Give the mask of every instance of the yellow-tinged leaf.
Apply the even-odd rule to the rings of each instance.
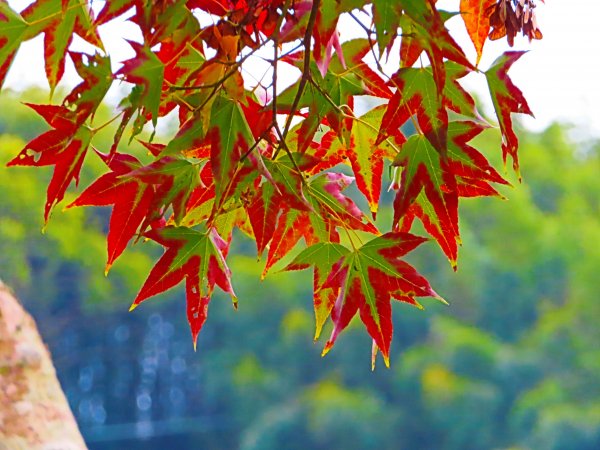
[[[468,33],[477,53],[477,66],[481,58],[483,47],[489,33],[490,27],[489,8],[497,2],[494,0],[461,0],[460,5],[460,11]]]

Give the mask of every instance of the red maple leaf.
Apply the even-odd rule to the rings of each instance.
[[[37,105],[26,103],[30,107],[40,114],[53,129],[46,132],[29,142],[25,147],[15,158],[8,162],[7,166],[42,166],[55,165],[54,172],[47,190],[47,199],[44,212],[44,219],[47,224],[52,208],[63,199],[66,190],[73,180],[78,184],[80,171],[93,133],[89,128],[79,125],[76,113],[63,106],[47,105]]]
[[[130,174],[143,165],[136,158],[127,154],[116,153],[111,156],[98,153],[112,171],[101,176],[82,192],[78,198],[68,206],[68,208],[76,206],[101,206],[114,205],[111,215],[107,239],[107,251],[108,255],[105,272],[107,273],[114,262],[124,251],[128,243],[134,236],[149,213],[149,209],[154,196],[154,189],[152,184],[142,182],[139,178]]]

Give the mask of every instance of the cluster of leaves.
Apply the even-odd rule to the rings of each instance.
[[[76,0],[37,0],[19,14],[0,0],[0,86],[21,43],[43,33],[46,73],[52,92],[63,75],[66,57],[70,58],[82,80],[58,105],[30,105],[52,128],[28,143],[8,165],[55,166],[45,205],[45,222],[79,173],[88,153],[99,155],[109,171],[86,188],[70,206],[113,206],[108,235],[107,271],[130,243],[144,236],[166,248],[133,302],[133,306],[186,280],[187,313],[194,342],[207,316],[208,303],[216,285],[229,294],[237,305],[226,257],[236,228],[255,240],[259,256],[267,252],[264,276],[303,240],[306,247],[286,267],[287,271],[314,267],[315,339],[329,317],[334,327],[324,354],[358,312],[373,340],[373,359],[379,349],[387,365],[392,334],[391,299],[421,307],[415,297],[439,297],[425,278],[401,258],[427,239],[409,233],[414,219],[419,219],[456,269],[459,240],[458,198],[499,195],[492,183],[508,184],[469,142],[489,126],[477,111],[474,99],[457,81],[473,71],[482,74],[487,81],[500,126],[504,159],[510,157],[518,171],[518,140],[512,127],[511,113],[531,113],[526,101],[506,73],[522,52],[505,52],[485,71],[480,71],[465,55],[444,24],[453,15],[437,9],[434,0],[163,0],[156,2],[121,0],[108,2],[95,14],[87,3]],[[93,115],[114,81],[132,85],[115,119],[121,119],[111,148],[97,150],[92,144],[94,134],[106,124],[92,128]],[[126,14],[143,36],[139,42],[127,41],[135,54],[115,71],[97,28]],[[142,142],[155,159],[147,165],[118,146],[128,126],[131,130],[130,140],[175,110],[180,128],[166,144]],[[355,180],[374,218],[378,209],[386,163],[393,167],[394,217],[386,233],[343,191]],[[461,14],[479,57],[490,31],[495,2],[461,0]],[[257,54],[269,62],[268,84],[253,83],[242,72]],[[364,37],[342,42],[337,28],[342,15],[354,21]],[[300,69],[300,78],[284,90],[278,85],[278,72],[283,64]],[[363,96],[375,97],[382,104],[357,117],[354,105]],[[69,50],[74,33],[98,49],[94,55]],[[388,75],[381,64],[399,47],[400,65]],[[411,122],[417,133],[407,136],[401,131]],[[200,25],[209,16],[210,25]]]

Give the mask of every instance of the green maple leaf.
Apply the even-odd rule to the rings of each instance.
[[[400,24],[401,10],[401,4],[396,0],[373,0],[373,20],[375,27],[377,40],[380,58],[387,49],[388,53],[397,36],[397,32]]]
[[[245,154],[254,140],[253,136],[242,109],[238,102],[224,95],[218,95],[212,105],[210,121],[209,135],[211,144],[210,155],[210,161],[215,182],[216,205],[222,205],[233,191],[233,181],[237,180],[235,174],[240,162],[241,156]]]
[[[28,29],[28,24],[19,14],[14,11],[4,2],[0,2],[0,88],[2,87],[4,80],[19,47],[26,37]]]
[[[77,33],[82,38],[91,44],[102,49],[102,43],[97,33],[96,28],[92,25],[90,13],[85,3],[78,0],[44,0],[33,2],[19,14],[10,8],[6,2],[0,2],[0,88],[2,85],[6,74],[21,43],[44,33],[44,43],[45,69],[48,81],[52,92],[62,77],[64,70],[66,53],[72,41],[73,33]]]

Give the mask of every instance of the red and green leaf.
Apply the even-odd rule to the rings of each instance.
[[[459,236],[458,223],[458,196],[455,179],[449,168],[446,154],[440,154],[436,148],[422,135],[413,135],[408,140],[393,163],[402,168],[401,180],[399,188],[394,201],[394,224],[401,224],[401,229],[406,230],[414,215],[420,218],[427,232],[434,237],[455,269],[457,260]]]
[[[172,218],[175,224],[179,225],[186,213],[186,205],[193,191],[200,183],[199,170],[197,165],[181,157],[163,157],[147,166],[141,167],[133,171],[129,175],[136,178],[141,182],[154,185],[155,193],[149,209],[150,213],[146,219],[142,228],[144,228],[153,221],[163,216],[167,211],[168,206],[172,207]]]
[[[258,256],[260,257],[273,236],[275,232],[278,217],[281,207],[282,199],[280,194],[276,190],[272,183],[268,182],[263,182],[257,189],[245,206],[254,235],[256,243]]]
[[[401,4],[396,0],[373,0],[373,20],[376,32],[377,41],[379,48],[380,57],[387,49],[388,53],[396,39],[398,30],[400,24],[401,10]]]
[[[407,233],[399,233],[391,232],[374,239],[354,251],[346,255],[337,262],[322,288],[330,288],[340,292],[332,309],[333,330],[323,352],[325,354],[332,348],[338,336],[348,325],[357,312],[377,347],[381,350],[385,363],[389,367],[389,352],[393,332],[391,304],[392,298],[414,305],[419,305],[415,297],[423,297],[430,296],[443,301],[424,278],[410,265],[400,258],[427,240]]]
[[[134,105],[140,108],[140,116],[150,115],[154,126],[156,126],[160,104],[160,100],[163,83],[165,66],[156,54],[147,46],[129,40],[129,43],[137,55],[133,58],[123,62],[123,66],[117,73],[117,75],[122,75],[124,80],[135,85],[142,87],[139,97],[139,105]]]
[[[105,272],[107,273],[114,262],[122,253],[131,239],[135,236],[141,225],[148,215],[154,195],[154,188],[152,184],[143,182],[130,173],[141,167],[141,163],[131,155],[117,153],[111,156],[99,154],[112,171],[101,176],[80,194],[78,198],[68,206],[68,208],[76,206],[101,206],[114,205],[111,215],[107,238],[107,251],[108,255]]]
[[[230,294],[235,305],[237,300],[231,284],[231,272],[228,267],[222,252],[227,245],[212,228],[206,232],[201,232],[185,227],[166,227],[148,232],[147,236],[165,247],[166,251],[153,268],[132,305],[132,309],[150,297],[161,293],[175,286],[185,279],[186,283],[186,292],[187,314],[195,347],[198,334],[206,320],[208,305],[215,286],[219,286],[224,291]]]
[[[234,176],[242,158],[250,148],[254,139],[242,109],[238,102],[223,95],[219,95],[215,100],[211,112],[209,134],[211,143],[210,160],[216,188],[216,205],[222,205],[226,200],[227,196],[235,187],[232,183],[238,179]]]
[[[322,287],[325,283],[334,266],[334,264],[347,255],[350,251],[344,246],[334,242],[321,242],[308,247],[295,257],[293,261],[285,267],[285,271],[298,270],[302,270],[314,265],[313,276],[314,308],[316,322],[314,340],[319,338],[323,327],[333,308],[339,289],[326,287]]]
[[[401,132],[396,132],[394,136],[387,139],[377,144],[378,131],[385,111],[385,105],[373,109],[357,119],[352,128],[350,145],[346,152],[356,178],[357,187],[366,197],[371,213],[375,216],[377,212],[381,192],[384,163],[384,159],[392,160],[405,140]]]
[[[436,9],[434,0],[415,1],[409,0],[402,0],[400,3],[404,12],[401,21],[401,25],[405,33],[401,43],[400,55],[402,67],[410,67],[416,62],[423,51],[427,53],[432,69],[435,83],[441,91],[445,83],[444,58],[458,63],[470,69],[475,69],[468,60],[460,47],[451,36],[444,24],[445,20],[452,15],[442,16],[440,11]]]
[[[494,106],[502,134],[502,150],[504,162],[510,154],[513,161],[513,167],[518,173],[519,169],[518,154],[518,139],[514,131],[512,122],[511,113],[521,113],[533,116],[533,115],[522,92],[513,84],[507,73],[512,64],[518,60],[525,52],[506,52],[495,60],[491,67],[485,73]]]
[[[74,179],[78,184],[80,172],[93,132],[85,126],[78,126],[76,114],[62,106],[26,104],[40,114],[53,129],[44,133],[31,141],[25,147],[16,157],[6,165],[11,166],[46,166],[51,165],[55,166],[53,174],[47,190],[47,198],[44,213],[45,222],[47,223],[53,207],[62,200],[68,187]]]
[[[490,164],[483,154],[482,154],[468,143],[488,127],[479,123],[467,121],[458,121],[449,123],[448,134],[448,162],[450,171],[456,176],[456,189],[459,197],[492,196],[499,196],[498,191],[489,183],[496,183],[505,185],[509,184]]]
[[[27,39],[27,34],[29,26],[27,22],[18,13],[11,9],[6,2],[0,2],[0,88],[1,88],[18,49],[23,41]]]
[[[389,136],[397,134],[401,126],[415,114],[420,130],[437,150],[443,153],[447,146],[447,136],[448,116],[442,98],[438,93],[438,89],[431,71],[427,69],[402,68],[392,77],[392,81],[398,89],[389,102],[383,118],[376,143],[380,143]]]

